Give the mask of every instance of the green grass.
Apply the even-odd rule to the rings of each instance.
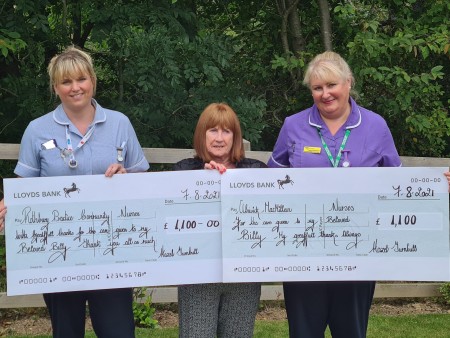
[[[422,315],[388,316],[378,315],[374,315],[370,317],[368,333],[367,338],[446,338],[450,337],[450,314],[425,314]],[[288,337],[288,330],[287,321],[256,321],[254,336],[256,338]],[[151,329],[136,328],[136,338],[152,337],[153,338],[178,338],[178,328]],[[94,338],[97,336],[92,332],[88,332],[85,338]],[[327,330],[326,338],[332,337]],[[43,338],[50,338],[50,336],[35,336]],[[16,337],[26,337],[24,336],[13,336]]]
[[[450,314],[438,314],[428,315],[422,315],[394,316],[387,316],[375,315],[370,317],[368,335],[368,337],[413,338],[446,338],[450,337]]]

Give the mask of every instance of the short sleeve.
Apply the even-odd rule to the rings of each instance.
[[[40,150],[35,143],[37,136],[35,132],[35,128],[31,122],[27,127],[22,137],[19,154],[19,159],[14,171],[15,174],[21,177],[40,177],[40,156],[39,154]],[[56,148],[55,151],[59,151]]]
[[[150,167],[148,160],[146,158],[142,148],[137,138],[135,131],[127,117],[126,120],[128,131],[128,137],[126,146],[127,148],[127,155],[125,159],[125,168],[129,173],[143,172],[147,171]]]
[[[382,163],[380,163],[382,167],[398,167],[402,165],[399,155],[395,146],[394,140],[389,128],[385,121],[385,126],[382,140],[381,141],[381,147]]]
[[[289,156],[287,143],[288,137],[288,123],[286,119],[281,129],[275,145],[270,158],[269,159],[267,164],[269,168],[284,168],[289,167]]]

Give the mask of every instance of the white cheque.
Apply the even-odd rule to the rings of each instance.
[[[12,295],[137,286],[180,284],[222,281],[221,256],[220,187],[220,175],[216,171],[197,171],[148,173],[117,175],[109,179],[102,175],[37,178],[4,179],[5,203],[8,207],[5,230],[7,257],[7,294]]]
[[[172,285],[219,282],[245,282],[309,280],[406,280],[445,281],[450,279],[449,240],[449,199],[447,182],[442,174],[448,168],[356,168],[328,169],[243,169],[229,170],[222,175],[215,171],[204,170],[117,175],[109,179],[102,175],[9,179],[4,180],[5,200],[8,210],[6,219],[7,291],[9,295],[140,286]]]
[[[447,181],[443,174],[449,168],[324,168],[320,169],[274,169],[230,170],[222,177],[223,271],[224,281],[232,282],[245,281],[388,280],[443,281],[449,280],[449,198]]]

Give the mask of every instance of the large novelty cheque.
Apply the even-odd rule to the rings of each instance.
[[[344,169],[317,169],[247,169],[229,170],[221,176],[217,171],[188,171],[116,175],[110,179],[101,175],[4,180],[6,206],[7,294],[12,295],[108,288],[224,282],[311,280],[415,280],[433,281],[450,280],[448,186],[443,174],[449,168],[352,168]]]
[[[220,202],[220,173],[213,171],[188,171],[184,172],[146,173],[119,175],[108,178],[101,175],[89,176],[8,179],[4,179],[5,203],[8,207],[5,230],[7,258],[7,294],[12,295],[152,285],[163,285],[222,281]]]
[[[278,169],[230,170],[222,177],[223,265],[223,277],[226,282],[329,280],[393,280],[444,281],[449,280],[449,203],[448,185],[443,173],[449,168],[356,168],[340,169],[328,168],[324,169]]]

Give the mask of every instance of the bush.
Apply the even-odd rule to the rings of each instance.
[[[442,295],[444,299],[446,304],[450,305],[450,283],[444,283],[440,288],[440,292]]]
[[[155,309],[152,305],[152,296],[147,294],[147,287],[142,287],[140,288],[135,288],[133,291],[133,299],[134,297],[133,305],[133,309],[135,324],[139,327],[154,328],[158,327],[158,321],[152,317],[155,315]]]

